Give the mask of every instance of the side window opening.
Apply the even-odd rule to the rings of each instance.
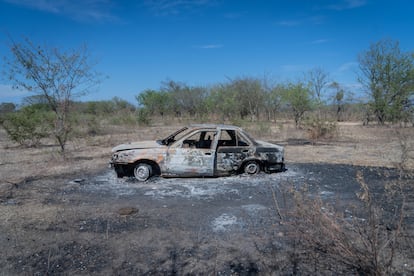
[[[189,148],[206,149],[210,149],[214,140],[216,133],[215,131],[199,131],[184,140],[182,146],[184,148]]]
[[[236,139],[235,134],[233,130],[223,130],[220,132],[219,143],[218,141],[218,146],[222,146],[226,147],[231,146],[235,146],[236,144]]]
[[[218,141],[218,146],[230,147],[243,146],[249,146],[248,140],[242,136],[237,132],[234,130],[222,130],[220,134],[219,143]]]
[[[243,136],[238,133],[237,136],[237,145],[240,146],[249,146],[248,140],[243,137]]]

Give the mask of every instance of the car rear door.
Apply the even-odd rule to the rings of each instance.
[[[252,155],[253,151],[250,141],[236,130],[232,129],[221,129],[218,140],[217,149],[216,175],[227,175],[231,173],[240,169],[245,159]]]

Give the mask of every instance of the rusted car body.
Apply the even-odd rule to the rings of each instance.
[[[112,149],[111,165],[119,177],[134,176],[140,181],[145,181],[153,175],[172,177],[194,177],[223,176],[238,173],[256,174],[262,170],[266,172],[280,171],[284,170],[284,148],[278,145],[256,140],[240,128],[235,126],[225,125],[199,124],[187,126],[173,133],[162,140],[137,142],[117,146]]]

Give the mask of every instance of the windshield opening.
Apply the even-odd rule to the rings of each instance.
[[[184,136],[185,132],[188,128],[189,127],[185,127],[171,134],[165,138],[160,140],[157,140],[157,143],[168,146],[170,145]]]

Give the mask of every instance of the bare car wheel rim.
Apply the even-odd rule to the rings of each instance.
[[[251,162],[247,164],[246,165],[244,169],[245,173],[250,174],[254,174],[258,173],[260,169],[258,163],[254,162]]]
[[[136,166],[134,170],[134,174],[137,180],[141,181],[145,181],[150,177],[151,173],[151,169],[149,165],[144,164],[140,164]]]

